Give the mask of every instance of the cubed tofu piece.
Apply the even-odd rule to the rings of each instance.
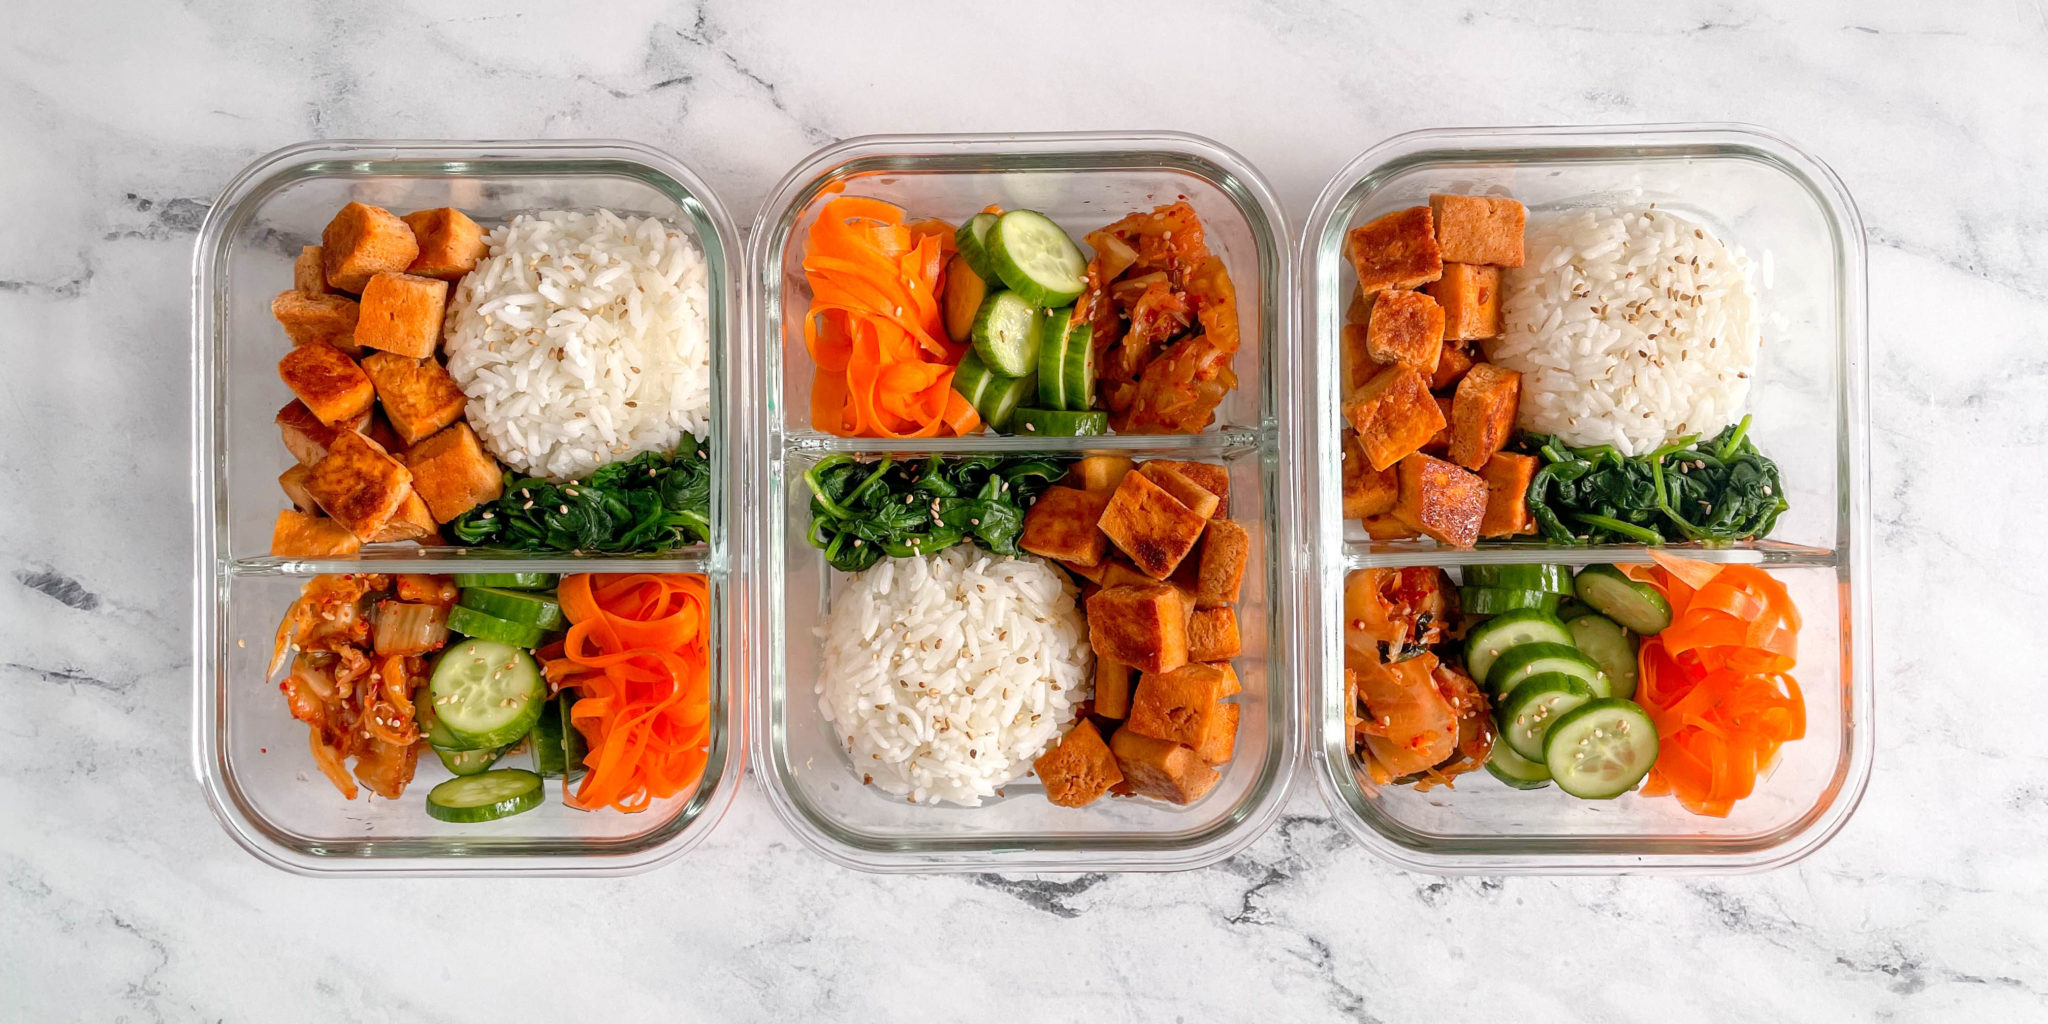
[[[1246,528],[1234,521],[1218,519],[1212,522],[1204,536],[1199,564],[1196,603],[1196,608],[1215,608],[1235,603],[1238,599],[1248,559],[1250,535]]]
[[[354,337],[359,318],[359,304],[346,296],[335,294],[309,295],[296,289],[278,294],[271,304],[272,313],[295,346],[322,343],[352,355],[361,351]]]
[[[1193,548],[1209,522],[1208,518],[1185,505],[1143,473],[1126,473],[1099,520],[1100,529],[1139,569],[1155,579],[1166,579]]]
[[[1373,305],[1368,326],[1366,344],[1368,354],[1375,363],[1407,366],[1426,374],[1433,372],[1439,357],[1443,336],[1444,312],[1435,299],[1421,292],[1401,290],[1379,292]]]
[[[1369,348],[1369,327],[1367,323],[1345,324],[1340,335],[1340,374],[1345,388],[1357,388],[1370,380],[1381,368],[1380,364],[1372,358]]]
[[[1390,213],[1351,231],[1346,240],[1346,256],[1355,271],[1361,291],[1368,294],[1387,289],[1414,289],[1437,279],[1441,275],[1442,261],[1430,207],[1418,206]]]
[[[1103,561],[1108,539],[1097,525],[1109,501],[1109,494],[1056,485],[1047,488],[1026,513],[1018,543],[1023,550],[1046,557],[1086,566],[1098,565]]]
[[[1429,380],[1429,386],[1432,391],[1441,391],[1454,385],[1476,364],[1477,360],[1470,345],[1464,342],[1447,341],[1442,347],[1437,364]]]
[[[405,273],[453,282],[470,271],[489,252],[483,230],[470,218],[459,210],[445,207],[411,213],[401,218],[414,234],[418,251],[417,257],[405,268]]]
[[[1109,744],[1131,793],[1183,805],[1192,803],[1207,793],[1220,779],[1220,774],[1189,747],[1142,735],[1124,727],[1113,734]]]
[[[1099,658],[1107,658],[1145,672],[1168,672],[1187,663],[1187,604],[1181,591],[1166,583],[1105,587],[1086,601],[1086,617],[1092,649]]]
[[[329,426],[355,422],[368,411],[375,398],[375,387],[358,364],[344,353],[327,344],[308,344],[295,347],[280,360],[278,367],[281,379],[313,415]]]
[[[415,491],[409,490],[397,511],[389,518],[381,529],[369,540],[376,543],[412,541],[428,541],[436,532],[437,526],[424,502]]]
[[[462,416],[467,397],[448,372],[437,360],[412,358],[389,352],[374,352],[363,360],[362,367],[373,383],[384,414],[398,438],[408,447],[436,433]]]
[[[1443,338],[1448,341],[1493,338],[1501,333],[1500,289],[1502,274],[1501,267],[1445,262],[1441,279],[1426,286],[1425,290],[1441,306],[1443,318]]]
[[[1141,674],[1132,698],[1130,712],[1123,729],[1193,747],[1199,745],[1206,736],[1210,718],[1222,696],[1220,692],[1224,673],[1215,666],[1190,662],[1171,672]]]
[[[1044,787],[1047,799],[1056,806],[1081,807],[1093,802],[1124,779],[1114,756],[1093,723],[1084,718],[1063,737],[1058,745],[1038,758],[1033,765],[1034,772]]]
[[[1461,547],[1471,546],[1478,537],[1487,502],[1487,485],[1482,478],[1449,462],[1418,453],[1405,458],[1399,465],[1399,499],[1392,515],[1403,523],[1443,544]]]
[[[1103,565],[1103,578],[1097,582],[1105,588],[1120,586],[1147,585],[1157,582],[1137,569],[1122,558],[1113,555],[1105,558]]]
[[[365,541],[374,539],[413,492],[409,470],[372,441],[351,431],[336,435],[328,455],[310,468],[305,487],[328,515]]]
[[[1451,419],[1454,408],[1454,400],[1440,395],[1433,397],[1444,419],[1444,425],[1419,449],[1428,454],[1443,457],[1448,453],[1452,437]]]
[[[1230,488],[1228,468],[1220,464],[1189,461],[1153,460],[1150,464],[1172,468],[1201,488],[1217,496],[1221,502],[1212,517],[1227,513]]]
[[[321,248],[325,277],[329,286],[340,291],[360,294],[375,273],[402,273],[420,253],[412,230],[404,221],[383,208],[352,201],[345,206],[323,230]]]
[[[1477,470],[1509,441],[1516,417],[1519,399],[1520,373],[1488,362],[1475,365],[1458,384],[1450,416],[1452,434],[1449,449],[1449,460],[1468,469]]]
[[[281,488],[299,512],[317,513],[318,503],[304,485],[309,471],[306,464],[296,464],[279,476],[279,483]]]
[[[321,246],[316,245],[303,246],[294,263],[294,290],[307,295],[319,295],[332,293],[332,289],[326,282]]]
[[[364,427],[358,431],[374,442],[392,456],[403,461],[403,454],[410,446],[397,432],[381,409],[373,408]]]
[[[1381,470],[1372,468],[1354,434],[1345,433],[1342,454],[1342,519],[1355,519],[1391,512],[1397,496],[1396,472],[1391,468]]]
[[[1234,755],[1235,740],[1241,718],[1241,705],[1229,703],[1218,704],[1216,712],[1211,718],[1208,732],[1202,743],[1194,748],[1197,755],[1205,763],[1212,766],[1222,764],[1230,760]]]
[[[1435,227],[1437,245],[1443,261],[1521,268],[1524,259],[1523,242],[1526,212],[1522,204],[1510,198],[1435,194],[1430,197],[1430,209]]]
[[[413,485],[438,523],[445,523],[479,505],[500,498],[503,488],[503,474],[498,464],[483,451],[468,423],[458,422],[411,447],[405,454],[405,462],[413,476]]]
[[[1503,537],[1536,533],[1536,527],[1527,507],[1527,490],[1538,467],[1538,459],[1534,456],[1497,452],[1478,470],[1488,489],[1487,503],[1479,531],[1481,537]]]
[[[1107,493],[1113,492],[1121,482],[1123,477],[1134,468],[1134,460],[1121,456],[1086,456],[1074,463],[1063,483],[1067,486],[1083,490]]]
[[[1175,466],[1162,462],[1155,461],[1146,463],[1138,470],[1184,505],[1206,519],[1213,517],[1221,505],[1221,497],[1194,481]]]
[[[372,276],[362,293],[361,314],[354,337],[360,345],[414,358],[432,357],[438,343],[448,289],[447,281],[398,273],[380,273]]]
[[[270,551],[273,556],[307,558],[334,557],[356,554],[360,549],[362,540],[332,519],[293,510],[282,510],[278,515],[274,528]]]
[[[1371,294],[1361,289],[1355,289],[1346,307],[1345,320],[1346,325],[1363,325],[1368,323],[1371,304]]]
[[[1444,424],[1445,418],[1427,387],[1427,377],[1410,367],[1390,366],[1383,369],[1365,385],[1351,392],[1342,409],[1373,469],[1385,470],[1422,447]]]
[[[277,412],[274,422],[280,427],[284,445],[300,464],[309,466],[325,457],[336,433],[343,430],[352,431],[361,429],[368,421],[371,413],[367,408],[355,417],[333,426],[323,423],[301,400],[295,399]]]
[[[1188,631],[1189,657],[1191,661],[1206,662],[1226,662],[1242,654],[1242,641],[1235,609],[1227,605],[1196,610],[1190,620]]]
[[[1099,585],[1102,578],[1106,571],[1108,563],[1105,559],[1093,565],[1083,565],[1075,562],[1061,561],[1061,566],[1090,583]]]
[[[1130,708],[1132,687],[1135,670],[1131,667],[1109,658],[1098,656],[1096,660],[1095,681],[1093,696],[1095,713],[1106,718],[1121,719],[1127,717]]]
[[[1211,666],[1217,669],[1222,673],[1222,680],[1219,686],[1219,698],[1226,698],[1234,696],[1243,691],[1242,683],[1233,666],[1230,662],[1225,661],[1216,663]]]
[[[1366,517],[1361,524],[1369,538],[1375,540],[1388,540],[1411,539],[1421,536],[1416,530],[1389,513],[1388,514]]]

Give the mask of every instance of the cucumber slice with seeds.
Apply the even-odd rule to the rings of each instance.
[[[427,812],[437,820],[462,823],[484,822],[518,814],[538,806],[544,799],[543,779],[535,773],[519,769],[494,769],[480,774],[452,779],[435,786],[427,795]]]
[[[553,595],[534,591],[522,591],[489,587],[473,587],[460,590],[457,604],[509,622],[531,626],[544,630],[552,630],[561,626],[563,619],[561,607]]]
[[[1498,705],[1499,735],[1518,755],[1538,761],[1544,757],[1544,737],[1552,725],[1563,715],[1597,698],[1591,687],[1578,677],[1562,673],[1543,673],[1527,679]]]
[[[987,391],[998,378],[990,371],[977,354],[970,349],[963,356],[955,371],[952,383],[953,390],[958,393],[979,412]]]
[[[427,695],[439,725],[454,742],[447,745],[461,749],[483,749],[508,745],[527,735],[537,720],[547,696],[547,688],[538,666],[528,651],[498,641],[472,639],[448,647],[433,667]]]
[[[996,214],[982,212],[972,216],[957,229],[955,240],[959,255],[966,260],[970,268],[985,282],[994,282],[997,276],[987,248],[987,234],[999,219]]]
[[[1570,621],[1567,625],[1576,647],[1599,664],[1610,680],[1613,697],[1632,699],[1638,680],[1638,640],[1633,633],[1612,620],[1597,614],[1589,612]]]
[[[1533,643],[1572,644],[1572,636],[1566,627],[1546,612],[1534,608],[1504,613],[1475,626],[1468,632],[1466,644],[1466,665],[1473,679],[1485,681],[1496,658],[1510,649],[1525,644]]]
[[[1539,761],[1532,761],[1519,755],[1505,741],[1496,741],[1486,764],[1488,772],[1505,784],[1513,788],[1527,790],[1542,788],[1550,783],[1551,777],[1547,767]]]
[[[1071,304],[1084,293],[1086,258],[1065,231],[1044,215],[1027,209],[1005,212],[986,233],[987,252],[996,274],[1005,285],[1036,307],[1049,308]]]
[[[1669,603],[1653,586],[1628,579],[1617,567],[1609,565],[1589,566],[1580,572],[1575,582],[1576,594],[1580,600],[1619,624],[1643,636],[1654,636],[1670,625],[1672,613]]]
[[[1068,340],[1073,312],[1072,306],[1050,311],[1040,318],[1040,336],[1037,366],[1037,399],[1040,407],[1053,410],[1067,409]]]
[[[1014,291],[998,291],[989,296],[978,311],[971,335],[973,348],[990,370],[1002,376],[1016,378],[1036,371],[1040,338],[1038,309]]]
[[[454,775],[461,776],[475,775],[487,770],[501,758],[507,748],[501,747],[472,750],[451,749],[435,746],[433,750],[443,766]]]
[[[1486,676],[1485,685],[1499,703],[1506,700],[1516,687],[1531,677],[1547,673],[1560,672],[1578,677],[1592,689],[1596,696],[1606,697],[1611,695],[1611,683],[1593,660],[1569,644],[1540,642],[1519,645],[1509,649],[1494,660]]]
[[[1092,325],[1084,323],[1070,327],[1066,334],[1066,350],[1063,380],[1066,390],[1063,407],[1071,411],[1089,410],[1094,403],[1096,373],[1093,361]]]
[[[452,631],[463,635],[529,649],[539,646],[545,637],[544,631],[534,626],[509,621],[460,605],[449,608],[447,627]]]
[[[1656,727],[1646,713],[1632,702],[1616,698],[1591,701],[1557,718],[1550,726],[1543,761],[1562,791],[1583,799],[1612,799],[1635,788],[1655,763],[1660,748]]]
[[[1036,373],[1022,377],[994,379],[976,407],[977,411],[992,430],[1002,433],[1010,432],[1012,416],[1027,395],[1034,394],[1036,387]]]

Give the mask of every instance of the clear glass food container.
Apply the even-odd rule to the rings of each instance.
[[[1309,753],[1319,785],[1340,821],[1373,851],[1403,866],[1440,873],[1627,873],[1664,870],[1745,871],[1784,865],[1814,851],[1845,824],[1867,783],[1871,760],[1872,694],[1865,554],[1868,506],[1864,236],[1856,207],[1839,179],[1819,160],[1778,136],[1742,125],[1431,130],[1399,136],[1363,153],[1331,181],[1312,210],[1301,244],[1301,339],[1315,385],[1303,407],[1305,460],[1314,467],[1310,574],[1317,614],[1306,617]],[[1442,192],[1508,195],[1541,212],[1635,199],[1701,221],[1764,266],[1759,302],[1770,323],[1745,410],[1755,415],[1751,436],[1782,468],[1791,506],[1769,540],[1683,554],[1708,560],[1758,562],[1787,584],[1805,616],[1797,671],[1807,704],[1807,735],[1785,747],[1777,766],[1727,818],[1694,817],[1669,798],[1578,801],[1554,788],[1515,791],[1480,772],[1452,789],[1373,785],[1357,765],[1344,728],[1342,591],[1346,573],[1362,568],[1548,561],[1574,565],[1649,560],[1641,546],[1556,547],[1528,540],[1455,551],[1426,541],[1374,541],[1341,517],[1339,335],[1355,279],[1341,251],[1349,229]]]
[[[269,312],[272,297],[291,286],[293,260],[344,203],[356,200],[400,211],[455,205],[488,228],[519,211],[608,208],[620,213],[660,217],[691,233],[703,249],[708,269],[712,391],[710,451],[714,466],[728,466],[733,379],[725,370],[739,363],[737,234],[716,197],[688,167],[653,148],[617,141],[421,141],[310,141],[260,157],[225,186],[201,229],[194,260],[193,411],[195,545],[193,762],[212,809],[235,840],[266,863],[306,874],[618,874],[645,870],[681,854],[703,838],[729,805],[743,772],[747,699],[741,665],[743,590],[727,539],[741,495],[719,472],[712,476],[711,543],[649,557],[577,557],[383,545],[343,559],[279,559],[267,554],[272,521],[288,505],[276,477],[292,464],[272,417],[291,397],[275,367],[290,343]],[[712,746],[700,786],[636,814],[569,810],[551,779],[548,804],[482,826],[437,822],[424,813],[425,791],[447,774],[428,755],[402,800],[344,799],[315,768],[307,749],[307,727],[293,719],[266,668],[277,624],[309,575],[334,572],[494,572],[687,571],[708,576],[713,607]]]
[[[1291,279],[1283,219],[1267,185],[1240,157],[1204,139],[1168,133],[871,137],[827,147],[796,167],[772,192],[754,226],[749,253],[761,389],[755,415],[764,445],[753,485],[764,498],[751,539],[760,572],[756,612],[763,629],[756,729],[761,774],[776,812],[809,846],[841,864],[876,871],[975,870],[1064,871],[1181,869],[1212,863],[1250,843],[1277,816],[1296,761],[1299,733],[1296,663],[1285,610],[1300,600],[1286,567],[1295,542],[1286,500],[1292,469],[1281,456],[1281,414],[1295,372],[1285,336]],[[981,452],[1107,453],[1221,461],[1231,475],[1231,516],[1251,528],[1255,539],[1239,611],[1246,651],[1236,663],[1245,687],[1237,752],[1214,791],[1187,808],[1143,799],[1102,799],[1083,809],[1053,807],[1034,778],[1011,783],[1002,797],[977,808],[914,804],[864,785],[819,709],[814,684],[823,657],[818,630],[833,607],[835,573],[806,539],[810,497],[802,473],[829,455],[918,455]],[[1237,290],[1243,345],[1234,365],[1241,381],[1204,434],[1064,438],[974,437],[909,441],[838,438],[812,429],[808,420],[812,365],[801,334],[810,294],[801,267],[805,234],[823,203],[839,193],[885,199],[914,216],[960,221],[990,204],[1043,211],[1076,237],[1134,212],[1186,197],[1202,218],[1209,246],[1225,261]]]

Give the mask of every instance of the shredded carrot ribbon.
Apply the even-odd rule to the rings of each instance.
[[[570,723],[587,739],[586,774],[567,802],[583,810],[609,807],[626,812],[642,811],[655,799],[669,797],[696,785],[705,767],[709,737],[709,602],[707,584],[701,576],[674,574],[573,574],[562,578],[557,594],[570,626],[564,639],[539,651],[545,674],[557,690],[574,688],[578,695],[570,709]]]
[[[1628,566],[1625,573],[1660,590],[1672,607],[1672,625],[1639,646],[1639,684],[1635,699],[1658,726],[1660,746],[1659,756],[1641,791],[1645,796],[1672,795],[1691,812],[1725,818],[1737,801],[1750,795],[1784,743],[1804,737],[1806,708],[1798,684],[1789,673],[1795,666],[1801,617],[1783,584],[1754,566],[1712,564],[1651,551],[1656,567]]]
[[[921,437],[974,432],[981,424],[972,406],[951,387],[954,370],[967,348],[951,342],[944,330],[939,301],[945,265],[954,251],[953,226],[934,219],[905,223],[903,209],[875,199],[841,196],[827,203],[810,229],[803,265],[813,298],[804,325],[806,346],[817,368],[810,401],[813,427],[840,436]]]

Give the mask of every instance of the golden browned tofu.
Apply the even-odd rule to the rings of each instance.
[[[375,398],[374,386],[356,362],[334,347],[323,344],[306,344],[293,348],[278,363],[280,377],[302,403],[322,422],[331,426],[354,421],[367,412]]]
[[[372,542],[428,541],[436,532],[437,526],[424,502],[415,491],[408,489],[405,497],[396,511],[373,537],[368,539]]]
[[[1520,372],[1488,363],[1479,363],[1474,366],[1458,384],[1450,416],[1451,428],[1449,460],[1468,469],[1478,469],[1509,440],[1516,417],[1519,399]]]
[[[1342,460],[1342,519],[1356,519],[1390,512],[1396,500],[1397,492],[1395,471],[1391,468],[1381,470],[1372,468],[1355,435],[1348,432],[1343,437]]]
[[[1238,621],[1234,608],[1226,606],[1198,609],[1191,618],[1188,629],[1189,659],[1198,662],[1226,662],[1241,655],[1242,644]]]
[[[1416,530],[1389,513],[1388,514],[1366,517],[1361,523],[1369,538],[1376,540],[1412,539],[1421,536]]]
[[[1141,585],[1107,587],[1087,599],[1085,607],[1091,645],[1098,658],[1107,658],[1145,672],[1167,672],[1187,663],[1187,606],[1181,591],[1165,583],[1150,583]]]
[[[1075,562],[1061,561],[1061,566],[1090,583],[1099,585],[1107,567],[1107,559],[1092,565],[1083,565]]]
[[[1026,513],[1018,544],[1022,549],[1042,556],[1088,567],[1102,563],[1108,539],[1097,525],[1109,501],[1109,494],[1056,485],[1047,488]]]
[[[1120,557],[1112,555],[1105,558],[1102,564],[1103,570],[1103,578],[1097,582],[1105,588],[1120,586],[1147,585],[1157,582],[1134,567]]]
[[[373,442],[354,432],[337,433],[327,456],[310,468],[305,487],[327,514],[366,542],[375,538],[412,493],[410,471]]]
[[[272,312],[295,346],[316,343],[324,343],[346,353],[353,354],[361,350],[353,338],[359,317],[359,304],[347,297],[335,294],[311,295],[295,290],[278,293],[271,305]]]
[[[1451,418],[1454,406],[1453,399],[1442,396],[1433,396],[1444,420],[1444,425],[1422,446],[1421,451],[1441,458],[1448,453],[1452,437]]]
[[[1426,374],[1432,373],[1439,357],[1443,336],[1444,312],[1435,299],[1419,291],[1390,290],[1378,294],[1373,305],[1367,330],[1366,346],[1368,354],[1375,363],[1407,366]]]
[[[413,485],[437,522],[445,523],[479,505],[500,498],[503,488],[503,474],[496,462],[484,453],[474,433],[465,422],[458,422],[411,447],[405,454],[405,462],[413,477]]]
[[[1153,461],[1142,465],[1139,471],[1184,505],[1205,519],[1213,517],[1222,504],[1220,496],[1199,485],[1175,467],[1162,462]]]
[[[1408,367],[1390,366],[1383,369],[1365,385],[1353,391],[1344,403],[1343,411],[1372,467],[1377,470],[1386,470],[1407,455],[1420,449],[1444,424],[1444,417],[1429,391],[1424,375]]]
[[[489,252],[482,229],[468,216],[453,208],[446,207],[412,213],[400,218],[414,233],[419,255],[404,269],[407,274],[453,281],[470,271]]]
[[[1102,532],[1142,571],[1155,579],[1166,579],[1193,548],[1209,519],[1191,509],[1142,473],[1127,473],[1112,496],[1099,521]]]
[[[1121,482],[1124,475],[1134,468],[1133,459],[1121,456],[1087,456],[1078,460],[1071,468],[1063,483],[1067,486],[1083,490],[1107,493],[1113,492]]]
[[[1523,266],[1523,239],[1526,211],[1520,202],[1506,197],[1487,197],[1434,194],[1429,199],[1441,260],[1453,262],[1511,267]]]
[[[1083,719],[1061,739],[1060,743],[1034,761],[1034,772],[1044,786],[1047,799],[1056,806],[1079,807],[1088,805],[1124,778],[1111,751],[1092,722]]]
[[[448,289],[447,281],[396,273],[380,273],[372,276],[362,293],[361,314],[356,327],[355,340],[360,345],[414,358],[431,357],[438,344]]]
[[[1487,503],[1479,531],[1481,537],[1501,537],[1536,533],[1536,526],[1528,511],[1526,494],[1540,461],[1534,456],[1500,452],[1494,454],[1478,472],[1488,487]]]
[[[408,447],[443,429],[462,415],[467,398],[447,370],[435,359],[416,359],[389,352],[374,352],[363,360],[362,368],[373,384],[384,415],[403,446]]]
[[[330,287],[344,292],[361,293],[374,274],[403,272],[419,254],[417,241],[410,227],[387,210],[352,201],[345,206],[323,230],[321,248],[325,279]]]
[[[1442,347],[1437,365],[1428,383],[1432,391],[1441,391],[1454,385],[1464,376],[1477,361],[1470,346],[1464,342],[1446,341]]]
[[[381,409],[373,408],[364,427],[358,431],[374,442],[388,454],[403,461],[403,452],[410,447],[391,425],[389,420]]]
[[[368,408],[354,418],[332,426],[322,422],[303,402],[295,399],[278,411],[274,420],[281,429],[284,446],[300,464],[308,466],[325,457],[336,433],[342,430],[354,431],[363,427],[370,416]]]
[[[1340,332],[1340,374],[1343,385],[1346,389],[1360,387],[1381,369],[1380,364],[1373,359],[1369,347],[1369,327],[1367,323],[1346,324]]]
[[[1230,488],[1228,467],[1213,463],[1187,461],[1153,460],[1150,464],[1172,468],[1201,488],[1217,496],[1220,502],[1218,510],[1212,516],[1227,513]]]
[[[1211,719],[1209,730],[1202,743],[1195,747],[1195,752],[1204,763],[1214,766],[1228,762],[1234,755],[1235,739],[1241,719],[1241,707],[1236,704],[1220,703]]]
[[[1502,271],[1500,267],[1446,262],[1442,277],[1425,288],[1443,310],[1443,338],[1448,341],[1491,338],[1501,334],[1500,290]]]
[[[1204,537],[1199,565],[1196,606],[1200,608],[1213,608],[1231,604],[1237,601],[1245,572],[1250,545],[1250,532],[1235,521],[1218,519],[1212,522]]]
[[[301,253],[294,261],[294,290],[307,295],[329,294],[333,291],[326,282],[321,247],[317,245],[302,246]]]
[[[279,483],[282,489],[298,511],[309,513],[316,513],[319,505],[305,486],[305,481],[309,471],[306,464],[296,464],[279,476]]]
[[[1346,256],[1355,271],[1361,291],[1368,294],[1388,289],[1414,289],[1437,279],[1441,274],[1442,260],[1429,206],[1419,206],[1390,213],[1351,231],[1346,240]]]
[[[1418,453],[1403,459],[1398,468],[1400,495],[1392,516],[1411,528],[1444,544],[1468,548],[1476,541],[1487,503],[1487,484],[1479,476],[1448,462]]]
[[[1193,747],[1199,745],[1207,734],[1210,719],[1221,697],[1220,689],[1225,674],[1214,666],[1190,662],[1171,672],[1140,674],[1124,730]]]
[[[273,556],[309,558],[344,556],[358,553],[362,542],[359,538],[334,520],[293,510],[284,510],[279,513],[274,529],[270,552]]]
[[[1219,698],[1226,698],[1237,695],[1243,691],[1241,681],[1232,664],[1228,662],[1218,662],[1212,666],[1220,671],[1223,675],[1219,690]]]
[[[1124,719],[1129,713],[1134,670],[1129,666],[1105,657],[1098,656],[1096,660],[1095,682],[1093,698],[1095,714],[1112,719]]]
[[[1127,727],[1116,731],[1109,742],[1126,783],[1134,794],[1164,800],[1180,805],[1190,804],[1204,795],[1221,779],[1219,773],[1201,760],[1198,754],[1189,747],[1139,734]]]

